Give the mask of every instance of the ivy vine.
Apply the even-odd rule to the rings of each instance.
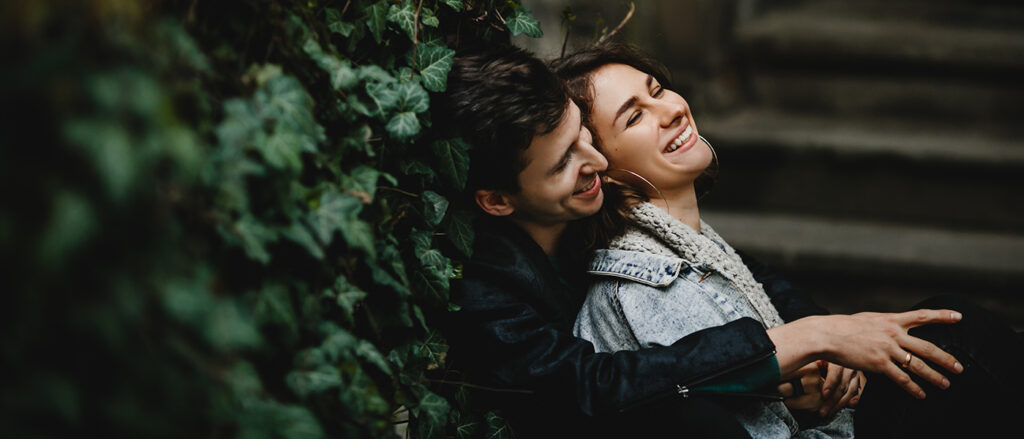
[[[4,393],[0,426],[10,437],[52,437],[84,434],[114,437],[390,437],[400,428],[413,437],[510,437],[507,427],[496,413],[475,413],[460,393],[442,395],[431,386],[430,371],[444,368],[446,344],[437,322],[450,308],[448,289],[473,241],[468,215],[451,200],[465,186],[469,145],[431,125],[431,97],[443,91],[460,40],[505,43],[514,35],[541,36],[540,26],[527,8],[512,0],[378,0],[296,1],[278,0],[129,2],[90,0],[68,4],[17,1],[2,8],[4,50],[11,55],[0,82],[6,115],[0,121],[0,173],[6,200],[0,214],[0,238],[10,300],[3,312]]]

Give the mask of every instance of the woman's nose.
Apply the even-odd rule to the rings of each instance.
[[[685,114],[685,106],[677,103],[661,101],[656,104],[656,110],[659,122],[663,126],[674,126],[680,122]]]

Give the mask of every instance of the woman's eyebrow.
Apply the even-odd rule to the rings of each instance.
[[[613,120],[613,122],[617,120],[623,113],[633,106],[637,101],[638,99],[635,95],[622,104],[617,111]],[[654,79],[652,75],[648,74],[646,78],[646,85],[647,89],[650,89]]]

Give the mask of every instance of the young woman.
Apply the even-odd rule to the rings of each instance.
[[[699,216],[698,200],[718,164],[715,152],[701,136],[687,101],[669,88],[662,70],[627,46],[608,43],[555,61],[552,66],[565,79],[597,146],[610,162],[605,177],[605,205],[591,225],[596,250],[588,270],[597,277],[574,327],[578,336],[592,341],[599,351],[633,350],[672,343],[679,338],[743,318],[760,322],[776,350],[728,356],[739,343],[714,339],[723,354],[701,365],[682,365],[702,372],[669,391],[685,396],[697,394],[721,396],[753,437],[852,437],[855,431],[861,437],[917,437],[997,430],[1009,422],[1007,415],[1021,406],[1019,402],[993,403],[1017,398],[1018,380],[1009,380],[1021,359],[1020,337],[985,313],[965,302],[933,301],[906,313],[867,313],[805,317],[765,292],[737,253]]]

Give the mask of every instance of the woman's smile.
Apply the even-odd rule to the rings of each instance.
[[[697,136],[693,135],[693,128],[689,123],[689,119],[684,117],[685,130],[672,140],[664,150],[666,154],[677,152],[680,154],[691,148],[696,142]]]

